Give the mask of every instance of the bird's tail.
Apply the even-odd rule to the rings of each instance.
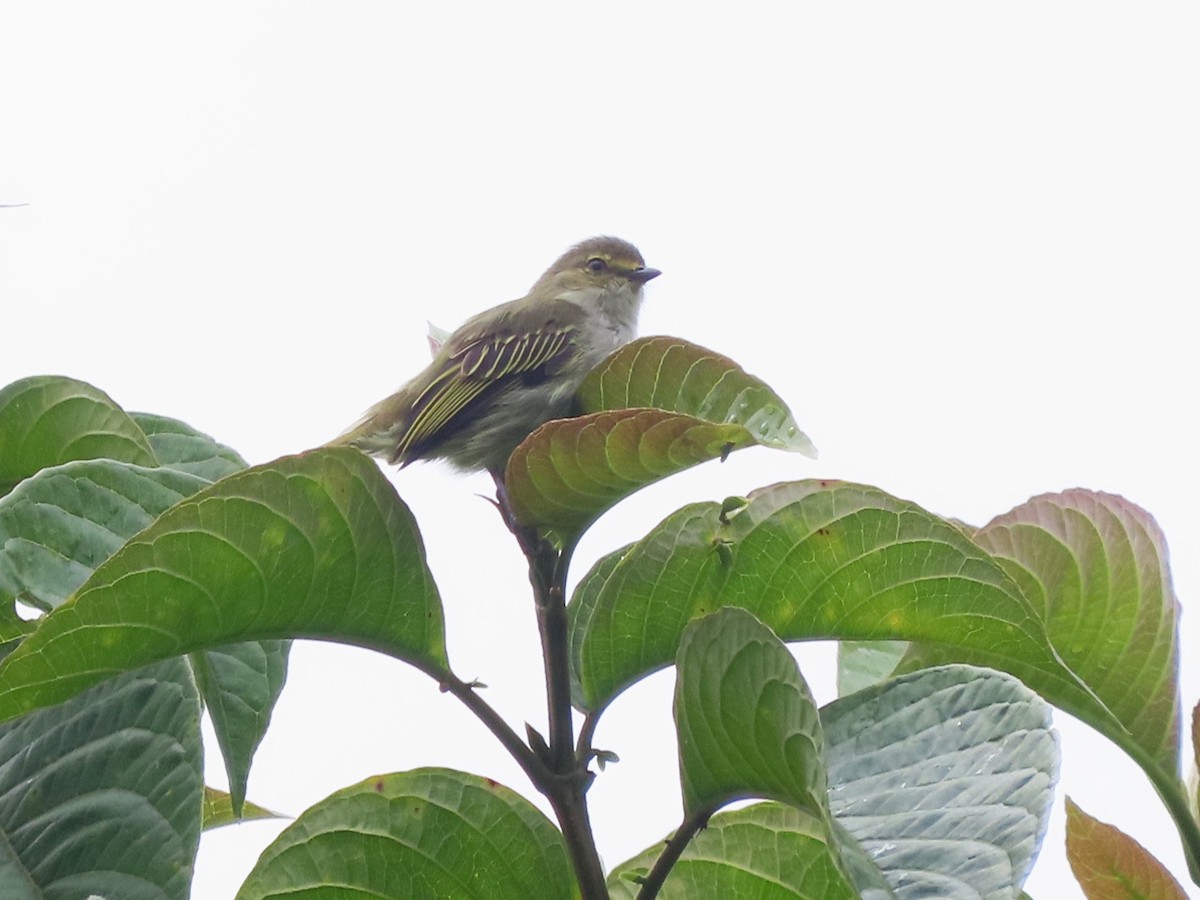
[[[382,458],[393,464],[404,462],[399,451],[400,437],[408,430],[411,408],[405,389],[374,405],[350,428],[324,446],[353,446],[373,456]]]

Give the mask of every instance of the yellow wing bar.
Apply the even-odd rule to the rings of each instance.
[[[502,384],[508,379],[529,372],[568,355],[575,330],[572,326],[562,326],[554,330],[495,334],[469,342],[449,355],[441,368],[411,404],[411,424],[400,437],[393,459],[403,459],[411,448],[432,439],[479,395]]]

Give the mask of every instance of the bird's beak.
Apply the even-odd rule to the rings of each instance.
[[[644,267],[634,271],[629,275],[629,279],[635,283],[642,284],[660,275],[661,271],[657,269]]]

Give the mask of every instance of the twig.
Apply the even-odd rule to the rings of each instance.
[[[537,598],[537,614],[542,645],[547,692],[550,744],[553,770],[560,774],[568,774],[575,770],[577,762],[574,750],[573,711],[570,695],[568,625],[563,586],[566,572],[565,551],[554,558],[553,571],[547,573],[549,586],[544,596]]]
[[[478,693],[475,686],[451,674],[439,680],[441,689],[455,696],[487,727],[517,762],[535,785],[549,778],[551,774],[545,764],[485,700]]]
[[[686,816],[680,826],[667,842],[662,852],[649,873],[645,878],[635,900],[650,900],[657,896],[671,869],[678,860],[689,841],[705,826],[714,810],[710,808],[706,808]]]

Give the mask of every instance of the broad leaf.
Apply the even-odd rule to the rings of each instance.
[[[654,336],[637,339],[614,353],[589,374],[579,392],[583,413],[631,408],[646,407],[688,414],[710,422],[743,425],[757,443],[816,457],[816,449],[799,428],[785,402],[761,380],[745,372],[736,362],[713,351],[674,337]]]
[[[568,538],[577,535],[614,503],[645,485],[704,461],[723,457],[733,450],[755,444],[817,455],[810,441],[798,428],[787,406],[769,387],[723,356],[676,338],[654,337],[637,340],[616,352],[590,373],[579,393],[583,416],[547,423],[517,448],[504,473],[510,502],[520,522],[549,528]]]
[[[189,896],[192,867],[199,838],[202,791],[198,698],[184,662],[173,660],[110,680],[53,709],[40,711],[0,728],[0,892],[6,900],[38,900],[95,896],[133,900],[184,900]]]
[[[725,608],[692,623],[683,634],[677,658],[677,680],[674,705],[685,814],[690,816],[712,811],[733,800],[749,798],[773,799],[793,804],[822,821],[828,820],[828,803],[820,721],[810,693],[790,652],[768,628],[742,609]]]
[[[43,609],[55,608],[89,578],[95,569],[172,505],[208,486],[206,479],[167,467],[150,468],[109,460],[82,460],[40,471],[0,500],[0,598],[14,596]],[[227,771],[236,803],[242,799],[253,753],[261,740],[285,677],[288,644],[273,641],[232,645],[192,654],[191,660],[225,759]]]
[[[213,482],[248,466],[237,452],[179,420],[159,415],[133,412],[131,417],[145,433],[159,463],[163,466],[197,475]]]
[[[646,485],[704,461],[724,457],[730,450],[754,444],[753,436],[741,425],[712,423],[687,415],[652,409],[628,409],[548,422],[522,443],[511,456],[506,467],[505,480],[512,509],[521,523],[547,527],[568,535],[578,534],[614,503]]]
[[[837,691],[839,697],[844,697],[884,680],[892,674],[908,649],[908,643],[897,641],[841,641],[838,646]]]
[[[240,813],[234,813],[231,795],[225,792],[206,786],[204,792],[202,823],[205,831],[244,821],[259,820],[286,817],[250,802],[243,802]]]
[[[102,678],[161,659],[243,640],[273,640],[301,637],[344,641],[395,655],[437,676],[447,670],[441,608],[413,518],[376,466],[358,451],[336,447],[288,457],[230,476],[171,508],[97,569],[71,600],[48,615],[40,627],[0,664],[0,720],[67,699]]]
[[[696,834],[670,872],[658,897],[664,900],[704,900],[721,897],[751,897],[762,900],[857,900],[861,894],[848,884],[836,861],[836,851],[828,842],[825,826],[818,819],[793,807],[767,803],[713,816],[704,830]],[[613,900],[634,900],[640,887],[636,879],[646,877],[662,849],[661,843],[616,867],[607,880]]]
[[[1126,751],[1147,773],[1179,829],[1192,873],[1200,873],[1200,828],[1189,810],[1188,791],[1179,778],[1179,729],[1177,604],[1171,583],[1164,538],[1151,516],[1121,497],[1075,489],[1061,494],[1040,496],[994,520],[976,533],[976,541],[991,552],[1022,591],[1045,626],[1052,645],[1097,700],[1093,707],[1073,705],[1073,699],[997,656],[931,644],[913,645],[901,666],[902,670],[960,660],[1011,670],[1048,699],[1092,725]]]
[[[1089,816],[1067,798],[1067,856],[1073,872],[1088,900],[1186,900],[1187,894],[1160,862],[1136,841],[1116,828]]]
[[[232,794],[230,802],[235,815],[240,815],[253,756],[267,729],[274,706],[282,690],[286,675],[290,643],[285,640],[241,643],[192,654],[189,657],[223,757]],[[161,466],[198,476],[211,482],[245,469],[248,465],[236,451],[180,420],[160,415],[134,412],[130,415],[146,435]]]
[[[324,896],[425,900],[429,898],[478,898],[482,900],[525,900],[532,897],[567,898],[577,895],[561,834],[545,816],[518,794],[492,780],[445,769],[423,769],[410,772],[374,777],[340,791],[308,809],[267,848],[239,892],[238,900],[264,900],[277,897]]]
[[[633,545],[627,545],[600,558],[579,584],[573,596],[570,608],[568,641],[570,653],[572,702],[580,709],[587,708],[579,678],[581,663],[578,655],[583,643],[582,639],[594,605],[598,601],[602,587]]]
[[[1179,771],[1178,608],[1168,567],[1165,538],[1150,514],[1119,496],[1073,489],[1059,494],[1038,496],[987,524],[977,535],[977,542],[999,559],[1044,620],[1052,642],[1069,667],[1082,677],[1151,757],[1168,772]]]
[[[897,639],[935,642],[1015,674],[1067,708],[1096,720],[1107,713],[1054,654],[1034,609],[998,565],[956,527],[910,503],[868,487],[824,480],[782,484],[756,491],[735,517],[724,514],[719,504],[693,504],[668,517],[609,570],[591,573],[576,590],[576,597],[596,596],[585,609],[577,599],[572,600],[580,692],[586,709],[602,708],[623,688],[673,660],[684,627],[692,619],[727,605],[748,609],[784,639]]]
[[[0,497],[12,489],[18,482],[44,468],[80,459],[107,458],[151,467],[157,463],[146,437],[136,423],[103,392],[83,382],[59,376],[38,376],[20,380],[0,389]]]
[[[274,707],[286,680],[290,642],[277,640],[236,643],[190,654],[189,658],[223,755],[235,814],[240,814],[253,757],[267,730]]]
[[[989,670],[956,665],[919,672],[890,680],[838,700],[822,709],[832,813],[875,861],[898,898],[951,897],[1009,900],[1018,897],[1045,835],[1058,768],[1058,741],[1051,727],[1049,706],[1012,677]]]
[[[151,468],[110,460],[83,460],[41,470],[0,500],[0,596],[15,597],[46,610],[60,605],[132,536],[138,533],[169,507],[207,486],[208,482],[198,477],[164,468]]]

